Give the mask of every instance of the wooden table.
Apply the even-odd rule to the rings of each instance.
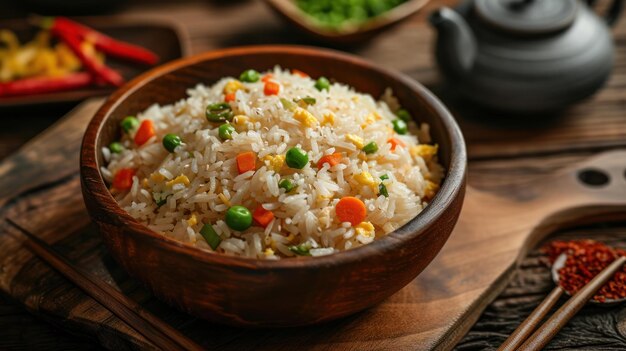
[[[468,144],[470,163],[470,180],[475,187],[497,192],[506,192],[512,185],[531,180],[538,180],[547,173],[600,151],[626,147],[626,118],[622,110],[626,103],[626,22],[621,21],[616,28],[617,60],[615,71],[606,88],[590,99],[551,119],[511,121],[504,115],[486,118],[448,101],[457,114]],[[260,1],[234,2],[182,1],[134,1],[115,16],[133,19],[177,20],[188,32],[193,53],[220,47],[253,44],[276,43],[316,45],[276,19]],[[535,251],[523,263],[516,278],[502,295],[489,307],[480,320],[459,345],[457,349],[479,349],[497,346],[534,307],[551,288],[546,269],[538,263],[538,257]],[[433,1],[426,10],[374,40],[366,46],[346,49],[382,65],[402,72],[420,81],[438,93],[439,78],[434,66],[432,55],[433,33],[423,21],[429,11],[448,1]],[[93,349],[90,341],[66,334],[33,317],[7,298],[0,299],[0,349]],[[584,347],[610,349],[626,349],[626,308],[586,308],[554,340],[550,348]],[[58,106],[51,108],[2,111],[2,127],[0,131],[0,159],[5,157],[65,113],[72,106]],[[617,245],[625,245],[626,223],[616,225],[581,228],[557,234],[561,236],[583,236],[609,240]],[[0,14],[19,14],[19,11],[0,10]]]

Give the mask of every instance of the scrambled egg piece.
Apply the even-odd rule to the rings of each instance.
[[[237,80],[233,80],[231,81],[230,81],[225,85],[223,90],[224,94],[228,94],[233,93],[244,88],[243,84],[239,81]]]
[[[364,145],[364,142],[362,138],[356,135],[352,134],[346,134],[345,136],[346,140],[347,140],[353,144],[359,149],[362,149]]]
[[[155,172],[150,175],[150,180],[156,183],[159,183],[165,180],[165,178],[161,173]]]
[[[243,115],[236,115],[233,120],[234,124],[239,127],[245,126],[245,124],[251,119],[247,116]]]
[[[438,145],[417,145],[410,148],[410,154],[413,156],[418,156],[422,157],[425,161],[430,161],[433,157],[437,155],[438,149]]]
[[[190,226],[196,225],[197,224],[197,220],[196,213],[192,213],[192,214],[188,220],[187,219],[187,224]]]
[[[322,125],[331,125],[331,126],[335,124],[335,115],[332,113],[327,113],[323,115],[323,120]]]
[[[273,248],[267,248],[264,252],[265,256],[273,256],[274,254],[274,250],[271,249]]]
[[[274,156],[270,155],[266,155],[263,159],[267,164],[269,169],[274,171],[278,173],[283,166],[285,161],[285,155],[276,155]]]
[[[374,238],[375,236],[375,229],[372,223],[367,221],[368,222],[362,222],[355,227],[355,231],[357,235],[361,235],[366,238]]]
[[[309,112],[306,110],[302,108],[298,107],[294,112],[294,119],[298,120],[300,123],[306,127],[311,127],[315,126],[319,123],[317,119]]]
[[[427,201],[431,200],[435,195],[439,189],[439,185],[429,180],[426,180],[426,184],[424,190],[424,194],[423,199]]]
[[[366,118],[364,123],[362,125],[361,123],[361,128],[364,128],[373,123],[377,120],[374,114],[375,113],[370,113]]]
[[[364,171],[360,173],[355,175],[354,175],[353,179],[358,183],[365,186],[369,186],[373,188],[374,189],[376,188],[377,184],[371,173]]]
[[[165,184],[170,187],[176,184],[183,184],[186,186],[187,186],[191,183],[186,175],[181,175],[169,181]]]

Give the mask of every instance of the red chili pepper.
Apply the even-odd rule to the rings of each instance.
[[[591,240],[579,240],[575,241],[553,241],[542,248],[542,251],[547,254],[550,263],[553,263],[560,254],[564,253],[568,255],[564,267],[559,270],[559,283],[568,293],[573,294],[578,291],[619,256],[626,256],[626,251],[619,249],[614,249],[602,243]],[[608,299],[615,299],[626,298],[626,266],[597,292],[593,299],[597,301],[602,302]]]
[[[93,56],[89,56],[83,49],[81,41],[76,33],[65,27],[58,27],[53,25],[50,32],[63,41],[74,53],[79,58],[86,68],[98,78],[109,84],[116,86],[120,86],[123,82],[123,77],[116,71],[97,61]]]
[[[55,17],[51,26],[51,30],[58,30],[73,33],[83,40],[91,42],[97,50],[101,51],[111,56],[136,62],[148,65],[153,65],[157,63],[159,59],[157,55],[151,51],[136,45],[117,40],[81,24],[64,17]]]
[[[0,96],[14,96],[36,94],[67,90],[79,89],[90,85],[93,80],[91,75],[86,72],[77,72],[58,77],[40,77],[20,79],[4,83],[0,83]]]

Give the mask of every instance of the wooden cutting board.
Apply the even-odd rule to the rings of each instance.
[[[64,256],[143,304],[149,310],[207,348],[225,350],[259,349],[264,350],[290,350],[295,348],[315,350],[393,350],[450,349],[464,335],[487,305],[504,288],[517,263],[534,244],[559,227],[595,221],[626,220],[626,150],[606,152],[546,177],[543,181],[515,187],[505,198],[468,187],[463,211],[454,232],[442,251],[429,267],[410,284],[380,305],[346,318],[321,325],[300,328],[253,330],[214,325],[177,311],[156,300],[138,283],[123,272],[106,252],[85,211],[80,192],[78,172],[78,152],[84,127],[103,100],[95,99],[83,103],[62,120],[0,164],[0,217],[16,219],[55,247]],[[0,228],[0,288],[21,302],[34,313],[66,330],[95,338],[105,347],[113,349],[155,348],[152,344],[31,254],[6,232],[14,230],[2,219]]]

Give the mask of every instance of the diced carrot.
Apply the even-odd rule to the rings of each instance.
[[[267,74],[262,77],[261,81],[265,83],[272,79],[273,79],[273,74]]]
[[[391,149],[392,151],[396,149],[396,147],[400,146],[401,147],[405,147],[406,145],[402,140],[395,138],[391,138],[387,141],[390,145],[391,143]]]
[[[265,228],[274,218],[274,215],[272,211],[267,210],[260,205],[254,210],[253,214],[253,218],[256,223]]]
[[[235,92],[231,93],[229,93],[225,95],[225,99],[224,97],[225,102],[231,102],[235,100]]]
[[[267,81],[264,86],[264,94],[267,95],[277,95],[280,89],[280,85],[278,83],[271,81]]]
[[[256,170],[256,154],[253,152],[244,152],[237,155],[236,158],[238,173],[242,174],[251,170]]]
[[[340,163],[343,156],[339,153],[334,153],[332,154],[323,156],[318,160],[317,165],[318,168],[322,168],[325,163],[328,163],[330,167],[332,167]]]
[[[128,191],[132,186],[133,182],[133,178],[136,172],[134,169],[126,168],[121,168],[115,175],[113,181],[113,188],[114,188],[120,191]]]
[[[364,203],[359,199],[355,197],[348,196],[342,198],[337,204],[335,208],[336,215],[341,222],[350,222],[354,226],[355,226],[364,221],[366,217],[366,208]]]
[[[297,75],[304,78],[308,78],[310,76],[304,72],[297,69],[293,69],[291,72],[293,73],[291,74]]]
[[[153,122],[150,120],[144,120],[139,127],[135,135],[134,140],[137,145],[140,146],[144,144],[151,138],[155,135],[154,126]]]

